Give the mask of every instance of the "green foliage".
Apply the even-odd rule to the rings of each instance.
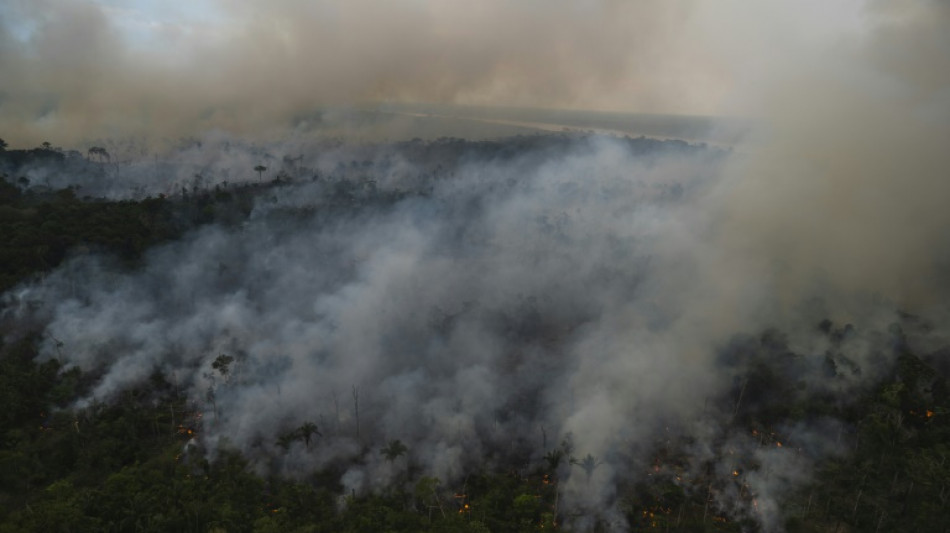
[[[162,197],[133,201],[111,202],[95,201],[85,202],[77,200],[75,190],[68,188],[45,194],[38,194],[28,189],[24,194],[19,187],[0,179],[0,277],[0,292],[5,290],[34,274],[50,270],[60,264],[69,254],[97,248],[111,253],[129,264],[140,258],[146,249],[155,244],[178,236],[181,230],[169,201]]]
[[[392,462],[409,451],[408,449],[400,440],[396,439],[389,442],[387,446],[381,449],[380,451],[386,459],[388,461]]]
[[[322,436],[318,429],[317,425],[312,422],[306,422],[296,429],[297,435],[304,441],[308,449],[310,448],[311,440],[314,435],[318,436]]]
[[[950,519],[950,419],[947,415],[950,406],[945,379],[916,356],[905,352],[898,356],[893,374],[859,404],[855,418],[858,429],[852,452],[847,456],[826,462],[812,485],[803,489],[793,501],[786,502],[790,519],[790,531],[821,531],[844,528],[857,531],[944,531]]]
[[[77,408],[72,404],[87,392],[95,378],[55,361],[36,358],[40,336],[18,331],[0,351],[0,531],[191,531],[390,532],[457,531],[506,533],[563,528],[564,519],[583,517],[597,530],[610,530],[594,509],[573,510],[570,517],[558,506],[561,478],[576,464],[573,474],[589,480],[602,462],[590,454],[576,460],[570,435],[554,450],[537,450],[531,467],[504,465],[471,473],[460,483],[422,476],[410,466],[380,493],[344,494],[339,464],[291,480],[260,477],[237,450],[185,447],[201,425],[186,423],[197,414],[161,374],[107,403]],[[806,369],[815,367],[833,380],[861,374],[860,366],[836,349],[855,329],[825,322],[818,326],[833,348],[814,366],[789,351],[787,339],[774,329],[744,343],[722,367],[736,370],[736,387],[723,399],[724,410],[735,415],[733,430],[748,433],[828,415],[854,429],[841,439],[849,452],[821,462],[816,480],[781,504],[787,531],[944,531],[950,520],[950,402],[946,379],[905,347],[899,326],[882,341],[881,353],[891,354],[893,366],[884,378],[846,406],[813,391]],[[75,187],[51,191],[5,177],[0,182],[0,292],[55,267],[70,255],[94,249],[107,252],[131,269],[150,247],[175,238],[194,225],[215,222],[233,226],[245,218],[263,187],[184,191],[180,197],[114,202],[79,198]],[[677,531],[756,531],[755,524],[734,521],[709,504],[710,473],[701,473],[684,482],[688,458],[672,444],[658,442],[655,463],[619,482],[617,500],[631,528]],[[331,208],[346,209],[370,199],[395,202],[406,193],[382,193],[371,182],[340,178],[331,194]],[[313,421],[296,421],[275,437],[282,448],[319,449],[321,433]],[[353,462],[369,461],[376,451],[392,463],[409,452],[400,439],[370,444]],[[48,147],[39,150],[5,152],[5,158],[58,160],[63,155]],[[225,381],[238,373],[234,357],[220,353],[210,365]],[[89,155],[104,163],[109,153],[90,150]]]
[[[234,357],[224,354],[220,354],[212,363],[212,368],[218,371],[226,380],[230,373],[230,364],[234,361]]]

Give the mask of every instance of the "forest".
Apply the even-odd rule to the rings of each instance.
[[[729,153],[680,141],[560,133],[478,142],[447,138],[355,148],[323,145],[298,157],[266,147],[232,146],[236,171],[217,160],[152,190],[145,183],[200,150],[222,151],[188,141],[164,164],[138,168],[101,148],[85,153],[44,146],[27,150],[0,150],[0,520],[0,531],[389,532],[657,531],[942,532],[950,530],[950,387],[950,350],[938,321],[877,302],[873,320],[847,322],[815,305],[795,323],[756,324],[715,338],[700,359],[651,359],[666,346],[657,340],[682,335],[675,312],[656,301],[671,269],[661,244],[697,202]],[[585,364],[599,365],[624,385],[596,373],[585,389]],[[611,419],[591,427],[600,400],[610,405]],[[634,235],[624,224],[648,229]]]

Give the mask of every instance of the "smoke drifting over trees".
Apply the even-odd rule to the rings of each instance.
[[[824,20],[811,2],[792,8],[668,2],[655,6],[617,2],[473,3],[272,2],[262,18],[253,2],[208,3],[222,19],[205,33],[152,35],[195,55],[176,63],[120,33],[115,10],[93,2],[14,2],[0,9],[0,127],[24,132],[24,141],[2,132],[11,144],[47,137],[50,130],[110,154],[109,158],[70,153],[13,167],[32,187],[78,185],[78,194],[119,199],[163,195],[194,207],[180,216],[202,221],[178,239],[150,248],[133,269],[98,253],[77,253],[43,278],[26,281],[3,295],[0,324],[11,343],[25,324],[41,325],[41,358],[57,359],[97,378],[74,408],[91,409],[161,374],[202,414],[186,452],[209,455],[237,449],[261,473],[294,477],[341,464],[344,493],[363,494],[404,482],[414,469],[452,484],[481,467],[518,469],[547,463],[558,476],[559,511],[577,531],[592,527],[591,512],[617,529],[628,526],[620,492],[639,476],[667,476],[688,495],[699,494],[712,512],[770,531],[784,528],[783,502],[811,480],[816,464],[857,450],[860,430],[828,413],[855,403],[895,369],[920,381],[880,395],[902,416],[936,419],[925,403],[941,397],[940,378],[913,365],[912,353],[945,372],[948,298],[950,155],[950,11],[940,2],[850,3]],[[668,141],[571,134],[488,141],[325,142],[301,126],[287,134],[274,131],[320,106],[391,100],[625,108],[651,111],[728,112],[760,119],[744,140],[729,150]],[[156,156],[155,139],[191,136]],[[112,133],[141,136],[141,142],[99,142]]]
[[[786,448],[764,449],[731,426],[737,414],[772,409],[753,361],[797,354],[784,371],[789,382],[809,383],[805,389],[787,391],[789,401],[828,393],[843,403],[889,369],[885,327],[897,319],[895,301],[870,300],[826,285],[821,293],[801,293],[792,307],[777,301],[767,279],[750,277],[747,270],[709,271],[719,259],[716,218],[731,154],[679,143],[598,137],[539,137],[482,143],[455,141],[306,150],[302,159],[285,158],[284,180],[262,188],[238,224],[226,205],[210,204],[212,223],[147,253],[142,268],[123,273],[93,254],[75,258],[43,280],[8,293],[7,316],[47,323],[43,352],[100,376],[80,406],[112,401],[158,372],[171,378],[204,415],[195,443],[212,455],[219,446],[235,447],[264,470],[292,476],[346,462],[364,449],[399,439],[425,473],[452,483],[476,468],[537,464],[564,439],[570,439],[578,465],[562,475],[563,512],[616,512],[617,484],[651,459],[658,438],[697,440],[689,457],[698,479],[707,460],[720,464],[726,481],[735,467],[717,458],[729,452],[755,458],[742,489],[713,497],[720,513],[745,514],[766,525],[777,521],[778,502],[807,479],[811,462],[843,452],[852,430],[833,420],[790,419],[780,438],[792,440]],[[347,489],[362,493],[392,484],[399,468],[382,454],[350,467],[341,480]],[[819,320],[844,313],[866,333],[838,342],[816,326]],[[222,186],[210,170],[205,187],[180,193],[228,196],[259,184],[249,163],[244,185]],[[741,338],[777,326],[789,336],[745,345]],[[824,371],[829,356],[861,370],[862,375]],[[243,163],[255,159],[234,143],[229,156]],[[223,152],[216,143],[205,143],[200,151]],[[931,332],[913,342],[940,342]],[[312,423],[311,439],[297,438]],[[754,494],[756,510],[744,508]]]

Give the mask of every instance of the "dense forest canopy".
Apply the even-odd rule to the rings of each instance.
[[[731,152],[682,142],[563,134],[474,142],[451,138],[365,146],[318,144],[295,155],[230,139],[186,143],[166,160],[123,163],[47,147],[1,153],[3,206],[2,395],[9,408],[3,422],[3,524],[11,530],[41,530],[522,531],[555,527],[571,531],[631,529],[820,531],[830,528],[940,531],[947,519],[947,349],[939,314],[909,314],[892,301],[838,292],[827,285],[792,309],[777,309],[720,324],[695,323],[695,300],[667,294],[712,294],[698,255]]]

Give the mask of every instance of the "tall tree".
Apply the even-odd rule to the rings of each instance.
[[[309,450],[312,438],[313,435],[322,436],[318,429],[317,425],[312,422],[306,422],[297,429],[298,436],[303,439],[305,443],[308,450]]]
[[[579,465],[585,472],[588,484],[594,471],[602,462],[597,460],[593,455],[588,454],[581,460],[572,459],[571,464]]]

